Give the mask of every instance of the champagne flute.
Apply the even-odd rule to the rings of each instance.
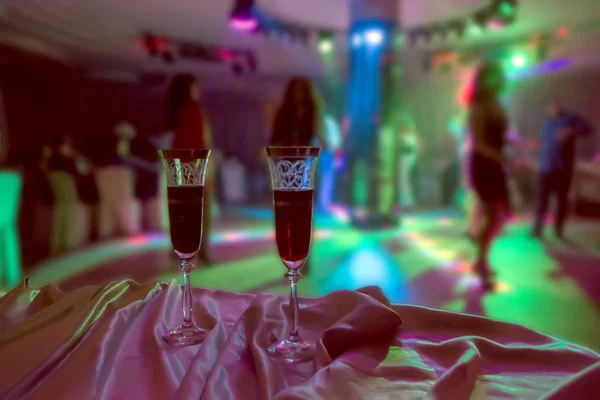
[[[179,326],[163,335],[163,340],[170,345],[177,346],[188,346],[202,343],[206,335],[206,331],[195,324],[192,317],[193,311],[193,301],[189,275],[195,267],[191,262],[200,247],[202,235],[205,173],[210,151],[206,149],[192,149],[178,150],[159,150],[159,154],[166,171],[167,179],[168,203],[171,241],[174,251],[181,261],[180,267],[184,275],[182,303],[183,311],[183,320]]]
[[[273,194],[273,203],[275,215],[275,227],[277,248],[281,259],[288,271],[285,275],[290,283],[290,311],[291,325],[286,338],[271,345],[266,351],[275,359],[288,363],[298,363],[312,360],[314,353],[314,347],[301,339],[299,332],[299,309],[297,297],[297,283],[301,276],[299,269],[305,264],[308,257],[311,241],[312,231],[314,188],[314,180],[318,156],[320,149],[313,147],[266,147],[270,172]]]

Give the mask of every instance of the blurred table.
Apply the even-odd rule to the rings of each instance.
[[[317,344],[315,362],[296,365],[277,364],[268,357],[264,349],[285,332],[286,298],[267,294],[234,294],[226,292],[194,289],[195,320],[201,325],[212,330],[203,345],[183,348],[169,348],[160,340],[161,333],[179,323],[181,291],[176,283],[139,285],[129,280],[97,287],[84,287],[65,295],[52,285],[38,290],[23,285],[0,299],[0,399],[13,399],[356,399],[436,398],[440,399],[529,398],[585,399],[600,398],[600,356],[592,351],[535,332],[519,326],[477,317],[451,313],[414,306],[390,305],[378,288],[366,288],[359,292],[339,291],[321,298],[301,299],[301,332],[304,338]]]

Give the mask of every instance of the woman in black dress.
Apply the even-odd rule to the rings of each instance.
[[[486,63],[480,67],[476,75],[473,96],[469,111],[469,126],[473,141],[473,147],[470,166],[470,172],[473,186],[481,205],[483,213],[483,219],[477,239],[478,251],[475,268],[482,281],[484,288],[488,290],[493,289],[492,272],[489,266],[488,255],[492,243],[508,216],[509,210],[509,199],[505,169],[505,160],[503,152],[508,124],[506,115],[499,101],[499,96],[504,86],[505,79],[502,67],[496,63]]]

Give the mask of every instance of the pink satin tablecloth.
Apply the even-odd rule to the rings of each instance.
[[[236,294],[220,291],[194,289],[195,321],[212,330],[203,345],[184,348],[168,348],[160,338],[164,331],[179,324],[181,291],[175,283],[140,285],[130,280],[98,287],[85,287],[65,295],[54,286],[32,289],[24,285],[0,299],[0,398],[5,399],[415,399],[472,399],[505,398],[600,399],[600,356],[592,351],[542,335],[522,327],[481,318],[413,306],[391,305],[378,288],[367,288],[359,292],[340,291],[321,298],[301,299],[301,334],[317,345],[315,362],[298,365],[283,365],[272,361],[263,349],[284,335],[287,298],[268,294]]]

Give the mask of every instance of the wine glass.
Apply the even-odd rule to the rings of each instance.
[[[266,351],[275,359],[288,363],[297,363],[312,360],[314,353],[314,349],[312,345],[302,340],[299,334],[299,310],[296,285],[301,276],[299,270],[305,263],[308,257],[312,233],[314,186],[317,159],[320,149],[313,147],[266,147],[273,193],[273,202],[275,217],[275,228],[277,248],[282,261],[288,270],[285,276],[290,281],[290,311],[291,325],[288,336],[284,339],[271,345]]]
[[[191,262],[200,247],[202,235],[205,173],[210,151],[206,149],[188,149],[184,150],[159,150],[159,155],[166,170],[168,202],[171,241],[174,251],[181,261],[181,269],[184,275],[182,303],[183,311],[183,320],[179,326],[163,335],[163,340],[170,345],[179,346],[193,345],[202,343],[206,335],[206,331],[195,324],[192,319],[193,303],[190,281],[190,273],[195,267]]]

